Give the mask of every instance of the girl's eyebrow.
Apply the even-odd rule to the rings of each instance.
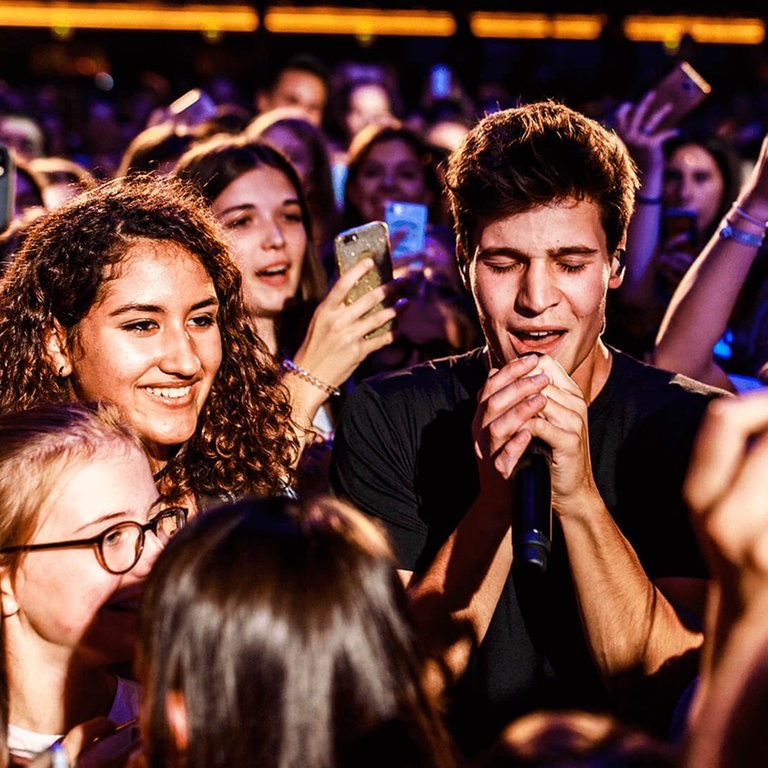
[[[216,216],[221,217],[229,214],[246,210],[252,210],[257,207],[251,203],[241,203],[243,204],[234,205],[220,211]],[[281,202],[281,206],[299,205],[299,197],[287,197]]]
[[[114,309],[108,316],[113,317],[118,316],[132,312],[155,313],[160,313],[164,311],[164,306],[153,304],[144,304],[136,302],[130,302]],[[194,304],[190,307],[190,311],[195,311],[211,306],[215,307],[219,305],[217,297],[209,297]]]

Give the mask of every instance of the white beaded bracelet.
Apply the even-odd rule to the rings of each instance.
[[[341,390],[322,381],[317,378],[307,370],[299,366],[290,359],[283,359],[281,364],[284,369],[304,379],[316,387],[327,393],[330,396],[340,396]]]

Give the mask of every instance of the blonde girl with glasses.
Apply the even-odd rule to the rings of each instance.
[[[137,635],[137,613],[146,576],[163,546],[186,521],[186,509],[161,505],[145,450],[133,431],[118,418],[116,408],[76,402],[40,407],[0,417],[0,580],[8,689],[8,744],[12,764],[20,763],[43,750],[80,723],[105,716],[117,726],[137,717],[139,691],[136,683],[116,676],[110,667],[131,662]],[[130,727],[110,742],[111,756],[126,749],[133,738]]]

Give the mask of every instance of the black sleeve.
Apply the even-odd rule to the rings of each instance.
[[[414,483],[414,466],[416,450],[413,421],[405,404],[396,397],[384,400],[370,385],[360,384],[345,403],[334,438],[331,462],[331,486],[336,495],[350,502],[369,516],[380,519],[388,530],[400,567],[413,571],[425,544],[428,529],[419,516],[419,506]]]

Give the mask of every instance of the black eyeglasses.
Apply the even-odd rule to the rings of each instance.
[[[110,573],[118,575],[128,572],[138,563],[144,548],[146,532],[151,530],[163,545],[185,525],[189,511],[183,507],[169,507],[162,510],[144,525],[131,520],[111,526],[100,534],[90,538],[59,542],[13,546],[0,549],[0,554],[74,548],[92,547],[101,566]]]

